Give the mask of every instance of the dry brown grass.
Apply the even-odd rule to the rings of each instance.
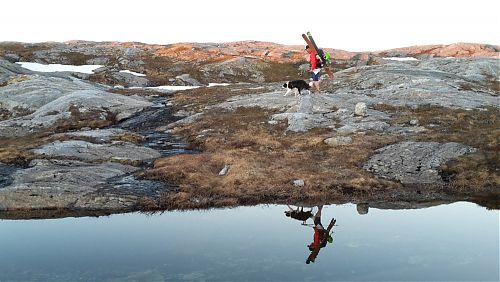
[[[100,112],[90,112],[81,113],[77,107],[71,107],[70,112],[72,113],[71,118],[65,120],[61,120],[52,127],[36,133],[14,138],[0,138],[0,162],[11,164],[23,165],[27,165],[34,157],[30,150],[53,140],[54,139],[49,136],[54,133],[66,132],[83,128],[83,127],[100,128],[113,124],[116,120],[116,115],[110,112],[106,114],[106,119],[101,119]],[[134,134],[124,134],[116,137],[118,140],[135,142],[139,142],[142,138],[142,136]]]
[[[130,132],[126,132],[126,133],[119,134],[114,136],[112,136],[111,140],[116,141],[123,141],[132,143],[137,144],[145,140],[145,137],[141,135]]]
[[[176,108],[198,112],[202,111],[205,107],[223,102],[232,97],[242,95],[263,93],[269,90],[265,87],[258,89],[248,89],[255,86],[255,84],[246,86],[242,85],[235,86],[213,87],[205,87],[176,92],[172,99]]]
[[[28,164],[34,157],[30,150],[39,146],[47,142],[48,138],[47,134],[35,134],[27,136],[12,138],[0,138],[0,162],[8,164],[12,164],[24,166]]]
[[[301,134],[284,134],[285,124],[271,126],[266,122],[272,112],[258,108],[239,108],[233,112],[214,111],[206,114],[203,120],[176,130],[176,133],[185,137],[202,153],[194,155],[180,155],[157,160],[153,169],[144,172],[142,176],[179,185],[179,193],[164,195],[162,201],[165,206],[183,208],[217,205],[228,205],[310,200],[324,200],[362,193],[369,193],[378,188],[396,187],[396,184],[374,178],[360,167],[360,163],[367,159],[374,149],[388,143],[394,142],[394,138],[376,135],[355,139],[352,145],[335,148],[327,146],[322,141],[330,135],[329,130],[314,130]],[[218,176],[219,172],[226,164],[231,167],[226,176]],[[292,185],[295,179],[303,179],[306,185],[301,188]],[[198,133],[205,129],[211,129],[208,134],[201,138],[197,138]]]

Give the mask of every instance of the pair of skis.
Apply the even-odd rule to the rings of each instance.
[[[327,228],[324,232],[320,237],[320,241],[318,245],[311,252],[306,261],[307,262],[312,262],[314,263],[318,255],[320,250],[322,247],[321,246],[325,245],[327,240],[329,236],[331,236],[332,229],[336,223],[336,219],[332,218]]]
[[[307,36],[306,34],[302,34],[303,39],[304,39],[309,47],[313,52],[315,54],[319,56],[323,64],[323,67],[330,78],[333,78],[333,73],[330,68],[327,64],[328,63],[324,56],[324,55],[317,46],[310,32],[307,32]]]

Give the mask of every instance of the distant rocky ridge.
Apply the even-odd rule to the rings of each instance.
[[[249,41],[222,43],[180,43],[165,45],[146,44],[135,42],[104,42],[71,41],[63,43],[50,42],[42,43],[34,43],[0,42],[0,56],[11,62],[23,61],[28,62],[51,63],[80,65],[87,64],[103,65],[106,67],[90,77],[91,80],[108,84],[127,86],[147,86],[173,84],[176,76],[189,74],[193,79],[205,84],[212,82],[256,82],[281,80],[281,78],[297,76],[298,65],[306,63],[306,56],[303,45],[283,45],[269,42]],[[458,44],[417,46],[372,52],[352,52],[329,48],[323,48],[332,54],[334,70],[343,68],[377,63],[385,57],[405,57],[426,58],[438,57],[475,58],[500,58],[500,46],[470,43],[456,43]],[[116,71],[126,69],[146,74],[146,78],[137,79],[141,81],[130,81],[131,75],[117,74]],[[248,65],[254,66],[249,70]]]

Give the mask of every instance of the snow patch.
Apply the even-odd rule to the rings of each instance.
[[[231,84],[228,83],[210,83],[209,82],[208,87],[221,86],[227,86]]]
[[[130,89],[154,89],[172,91],[177,91],[193,89],[199,88],[201,86],[179,86],[163,85],[165,86],[147,87],[130,87]]]
[[[31,62],[15,62],[20,65],[24,68],[34,71],[41,72],[66,72],[64,71],[73,72],[77,72],[89,74],[93,74],[93,70],[103,67],[102,65],[72,65],[50,64],[43,64]]]
[[[121,70],[118,72],[125,73],[126,73],[141,77],[147,76],[146,75],[141,73],[133,72],[129,70]]]
[[[419,61],[419,60],[413,57],[385,57],[382,59],[386,60],[401,61]]]

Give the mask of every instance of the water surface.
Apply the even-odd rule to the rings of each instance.
[[[383,210],[370,208],[368,214],[358,215],[355,205],[325,206],[322,213],[322,222],[326,226],[332,217],[338,219],[333,234],[334,242],[322,248],[315,262],[310,264],[304,263],[310,252],[306,246],[313,240],[313,228],[299,221],[285,216],[286,206],[260,206],[208,211],[172,212],[153,215],[135,213],[96,218],[72,218],[49,220],[0,220],[0,281],[13,280],[46,280],[68,281],[73,280],[128,281],[199,280],[379,280],[483,280],[497,281],[499,277],[499,213],[468,203],[456,203],[417,210]]]

